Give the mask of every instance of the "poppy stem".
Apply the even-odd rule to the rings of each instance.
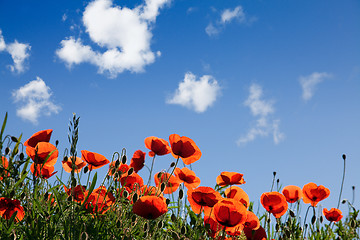
[[[174,171],[176,168],[180,158],[178,155],[178,157],[171,173],[172,174],[170,174],[168,179],[167,180],[165,185],[167,185],[171,177],[174,172]]]
[[[273,179],[271,188],[270,192],[274,191],[273,190],[274,185],[276,176],[276,172],[274,170],[273,175]]]
[[[151,169],[150,168],[149,178],[147,184],[148,187],[150,183],[151,185],[151,179],[153,168],[156,155],[157,154],[155,154],[152,160]]]
[[[342,156],[344,164],[343,170],[343,174],[341,186],[339,197],[338,202],[337,208],[339,209],[339,205],[340,205],[341,198],[343,187],[345,175],[346,160],[346,156],[344,153]]]
[[[303,225],[305,229],[306,220],[308,212],[311,206],[312,205],[310,205],[307,210],[305,216],[304,221],[304,225]],[[306,228],[305,231],[306,233]],[[304,237],[305,237],[305,236],[304,235]]]

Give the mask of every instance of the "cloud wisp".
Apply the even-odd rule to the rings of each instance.
[[[273,140],[275,144],[277,144],[284,139],[285,135],[279,130],[280,120],[275,118],[274,120],[273,115],[275,111],[274,105],[274,101],[270,100],[263,100],[263,91],[261,86],[257,84],[252,84],[249,89],[249,95],[247,99],[244,103],[245,106],[249,107],[252,115],[257,118],[253,127],[244,135],[237,140],[237,146],[243,146],[250,142],[255,140],[258,136],[265,137],[272,134]]]
[[[11,72],[20,73],[24,72],[26,69],[26,61],[30,56],[30,52],[31,48],[30,44],[20,43],[16,40],[12,43],[8,44],[6,44],[0,28],[0,52],[4,51],[11,55],[13,61],[13,65],[8,65],[9,68]]]
[[[170,0],[147,0],[142,4],[132,9],[125,7],[115,6],[111,0],[94,0],[88,4],[83,13],[82,21],[88,35],[93,45],[84,45],[82,39],[78,38],[70,37],[61,41],[61,46],[56,52],[57,56],[66,63],[69,68],[76,64],[85,63],[89,63],[98,66],[98,73],[108,73],[110,78],[114,78],[119,74],[126,70],[132,72],[143,72],[145,66],[154,63],[156,56],[162,55],[159,51],[155,54],[151,49],[150,45],[152,37],[151,29],[155,22],[161,8],[170,3]]]
[[[220,17],[219,19],[214,22],[214,23],[210,22],[205,29],[205,32],[210,36],[215,36],[219,34],[225,27],[225,25],[230,24],[230,23],[235,21],[241,24],[250,24],[256,20],[256,18],[252,17],[249,18],[245,13],[242,7],[242,6],[239,5],[233,9],[226,9],[221,12]]]
[[[331,74],[324,72],[321,73],[315,72],[308,76],[302,76],[299,78],[299,82],[302,88],[302,97],[304,101],[309,101],[314,95],[316,89],[319,83],[321,83],[324,79],[332,77],[331,76]]]
[[[198,81],[195,75],[190,72],[186,73],[183,81],[179,83],[179,87],[171,97],[166,100],[166,103],[171,104],[177,104],[188,108],[198,113],[202,113],[206,111],[210,107],[211,107],[219,96],[221,91],[221,88],[215,78],[209,75],[205,75],[201,77]]]
[[[37,77],[36,80],[31,81],[18,89],[13,91],[12,94],[15,103],[19,105],[16,112],[17,116],[32,123],[37,125],[39,117],[44,115],[49,116],[52,114],[56,114],[60,112],[61,108],[59,105],[54,104],[51,98],[52,94],[51,90],[41,78]]]

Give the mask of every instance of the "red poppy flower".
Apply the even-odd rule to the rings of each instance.
[[[234,185],[239,185],[244,184],[246,183],[243,178],[243,174],[242,174],[235,172],[223,172],[217,177],[216,181],[219,186]]]
[[[188,189],[187,194],[187,198],[194,213],[199,214],[203,210],[205,215],[209,215],[211,209],[218,201],[222,199],[222,198],[219,192],[215,191],[213,188],[209,187],[199,187],[195,189]]]
[[[215,238],[218,234],[223,228],[223,226],[219,223],[217,221],[213,215],[209,216],[205,215],[204,218],[204,223],[205,227],[207,225],[209,226],[208,231],[209,236],[213,238]]]
[[[323,214],[324,214],[326,219],[329,221],[333,222],[337,222],[341,220],[343,216],[342,217],[342,213],[339,209],[333,208],[332,208],[329,210],[328,211],[325,207],[323,210]]]
[[[287,185],[289,186],[284,187],[282,193],[285,197],[288,203],[293,203],[301,199],[302,197],[302,189],[300,187],[292,185]]]
[[[87,200],[85,204],[85,208],[91,211],[89,212],[102,214],[109,210],[111,206],[114,202],[116,198],[111,194],[113,193],[108,192],[104,186],[100,186],[100,187],[94,190],[90,195]]]
[[[85,199],[88,193],[87,189],[86,191],[86,186],[77,185],[74,189],[70,188],[68,188],[64,185],[65,192],[66,192],[68,196],[73,196],[74,201],[82,203]]]
[[[182,161],[183,160],[184,164],[188,165],[200,159],[202,153],[193,140],[187,137],[183,136],[181,137],[177,134],[173,134],[169,136],[169,141],[171,145],[171,147],[172,153],[175,158],[181,157]]]
[[[199,186],[200,184],[200,178],[196,176],[194,172],[191,170],[185,167],[181,169],[179,168],[177,168],[175,169],[174,174],[179,178],[181,182],[184,182],[185,187],[189,189],[189,188],[193,189]]]
[[[285,196],[280,193],[276,192],[266,192],[261,195],[261,203],[266,210],[271,213],[276,217],[274,218],[279,218],[287,212],[288,206]]]
[[[171,150],[169,144],[166,140],[152,136],[151,137],[147,137],[145,140],[145,146],[150,150],[149,155],[150,157],[154,157],[156,155],[165,155],[171,153]]]
[[[163,192],[165,194],[170,194],[176,191],[180,185],[181,181],[180,182],[179,178],[173,175],[170,176],[170,175],[171,174],[167,173],[160,172],[155,174],[154,178],[156,186],[159,188],[161,187],[161,183],[165,182],[164,183],[166,184],[165,188]]]
[[[146,153],[140,150],[136,150],[138,151],[135,151],[132,158],[130,162],[130,167],[132,167],[136,173],[144,167],[145,157]]]
[[[58,172],[54,172],[54,166],[49,165],[45,164],[43,165],[37,164],[36,171],[35,173],[35,164],[33,163],[30,167],[31,172],[35,174],[35,176],[40,177],[46,179],[50,178],[52,176]]]
[[[86,162],[84,162],[81,158],[77,157],[74,159],[76,159],[74,165],[74,171],[75,173],[79,173],[84,166],[86,166]],[[74,158],[75,157],[70,157],[66,159],[68,160],[63,160],[62,163],[62,165],[65,171],[69,173],[72,171],[72,158]]]
[[[166,213],[168,211],[167,206],[165,200],[165,198],[154,196],[142,196],[134,203],[133,208],[132,210],[134,214],[138,215],[146,219],[155,219]]]
[[[241,203],[233,199],[224,199],[219,201],[215,204],[213,209],[216,220],[222,225],[226,227],[230,227],[231,228],[236,226],[238,228],[242,230],[244,224],[246,220],[247,211],[244,205],[240,204]]]
[[[254,230],[257,230],[260,226],[260,222],[258,218],[253,212],[249,211],[247,211],[247,216],[246,220],[244,224],[244,227],[247,228]]]
[[[24,142],[24,146],[29,147],[35,148],[36,145],[40,142],[49,142],[51,137],[52,132],[53,130],[51,129],[47,129],[49,130],[43,130],[36,133],[32,135],[29,139]]]
[[[24,218],[25,214],[23,207],[20,205],[20,201],[15,199],[13,200],[9,198],[1,197],[0,200],[0,215],[5,219],[10,219],[12,215],[16,212],[17,212],[15,219],[16,222],[20,221]]]
[[[82,160],[83,160],[88,163],[90,171],[94,169],[97,169],[104,166],[110,162],[108,159],[107,159],[102,155],[98,153],[92,152],[85,150],[81,150],[82,156]]]
[[[34,162],[35,163],[39,165],[45,164],[49,166],[54,166],[57,161],[58,155],[58,151],[56,147],[52,144],[47,142],[39,142],[34,148],[30,147],[26,147],[26,152],[28,155]]]
[[[266,240],[267,238],[266,232],[264,228],[260,226],[257,230],[253,231],[252,229],[245,227],[244,230],[243,230],[247,240]]]
[[[141,176],[134,172],[130,175],[128,175],[128,173],[121,175],[120,180],[122,186],[125,186],[133,190],[136,188],[140,189],[140,187],[144,185],[144,182]]]
[[[231,186],[225,190],[225,195],[227,198],[231,198],[240,201],[247,209],[249,206],[249,197],[245,191],[239,187],[235,186]]]
[[[303,195],[303,199],[304,203],[311,203],[311,205],[315,207],[317,204],[319,202],[323,200],[329,196],[330,194],[330,190],[322,185],[318,186],[314,183],[309,183],[305,185],[304,184],[302,191]]]
[[[130,166],[129,165],[120,163],[119,167],[118,168],[114,173],[118,173],[119,175],[120,176],[126,173],[127,173],[130,168]],[[109,173],[107,173],[111,176],[114,175],[113,172],[113,170],[115,167],[116,162],[114,161],[110,163],[109,168]]]
[[[8,166],[8,161],[6,157],[3,156],[1,157],[2,161],[1,160],[2,165],[0,167],[0,180],[4,179],[3,178],[3,177],[10,176],[10,174],[7,170]]]

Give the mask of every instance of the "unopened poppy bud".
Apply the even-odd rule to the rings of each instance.
[[[127,198],[129,195],[128,191],[126,190],[124,190],[123,193],[124,198]]]
[[[5,149],[5,155],[8,155],[10,151],[10,148],[8,147],[6,148]]]
[[[184,235],[186,234],[186,227],[184,226],[182,226],[181,230],[181,234]]]
[[[346,155],[344,154],[343,153],[342,157],[345,162],[346,159]]]
[[[23,160],[24,158],[24,153],[20,153],[20,157],[19,155],[20,160]]]
[[[129,176],[134,172],[134,168],[131,167],[128,171],[128,176]]]
[[[158,228],[161,229],[163,228],[163,221],[159,221],[158,224]]]
[[[15,136],[11,136],[11,140],[14,142],[18,142],[18,140]]]
[[[291,236],[291,232],[287,229],[285,229],[285,233],[288,238],[292,237]]]
[[[323,216],[320,216],[319,221],[320,219],[320,223],[322,223],[324,219]]]
[[[344,204],[348,201],[345,199],[344,199],[342,200],[342,204]]]
[[[160,191],[163,192],[164,191],[166,186],[164,182],[162,182],[160,186]]]
[[[274,178],[275,177],[277,173],[274,171],[273,174]]]
[[[279,183],[279,181],[281,180],[277,179],[277,183]]]
[[[280,227],[280,226],[277,222],[275,226],[276,231],[279,231]]]
[[[351,218],[350,223],[351,228],[355,228],[356,226],[356,222],[353,218],[352,220]]]
[[[295,217],[295,213],[291,210],[289,210],[290,215],[291,217]]]
[[[171,220],[172,222],[176,222],[177,219],[175,215],[173,213],[171,216]]]
[[[106,179],[109,180],[110,180],[110,176],[108,175],[106,175]]]
[[[316,216],[314,215],[311,220],[311,222],[313,225],[316,221]]]
[[[270,223],[271,221],[271,219],[269,217],[267,220],[267,223]]]
[[[352,190],[355,190],[355,186],[352,186]]]
[[[127,159],[126,155],[123,155],[122,158],[121,162],[124,164],[126,164]]]
[[[133,203],[135,203],[138,199],[138,194],[136,193],[135,192],[132,198]]]
[[[170,166],[171,168],[175,166],[175,162],[171,162]]]
[[[88,166],[85,166],[84,169],[84,173],[87,173],[89,169]]]
[[[179,192],[179,198],[181,201],[182,197],[183,199],[184,193],[183,189],[180,189]]]
[[[166,204],[169,205],[170,201],[171,200],[167,198],[166,200]]]
[[[308,224],[305,224],[305,228],[309,227],[308,226]]]
[[[143,228],[144,233],[145,232],[148,230],[148,223],[146,221]]]

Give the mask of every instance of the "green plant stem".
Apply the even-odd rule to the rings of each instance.
[[[147,184],[148,187],[151,183],[151,180],[153,168],[156,155],[157,154],[155,154],[152,160],[151,169],[150,168],[149,178]]]
[[[344,156],[343,161],[344,159],[343,163],[344,161],[343,170],[343,174],[341,186],[339,197],[337,207],[338,209],[340,205],[341,198],[343,187],[345,175],[346,159]]]

